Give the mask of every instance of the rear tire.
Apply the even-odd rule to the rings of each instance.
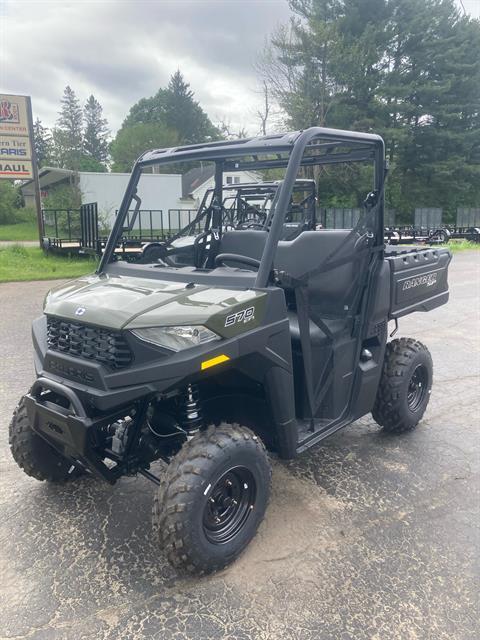
[[[414,429],[423,416],[429,401],[431,391],[433,375],[433,365],[431,356],[426,346],[418,341],[411,338],[400,338],[387,344],[382,374],[372,415],[374,419],[385,431],[393,433],[400,433]]]
[[[224,423],[217,427],[211,427],[198,433],[186,443],[169,465],[154,502],[154,527],[170,562],[176,568],[189,573],[202,575],[220,570],[235,560],[242,552],[254,536],[265,513],[270,493],[271,469],[265,449],[260,439],[247,428],[234,424]]]
[[[9,428],[9,441],[12,455],[17,464],[28,475],[40,481],[47,481],[53,483],[64,483],[82,474],[76,467],[70,472],[72,464],[62,456],[43,439],[32,430],[27,413],[23,396],[14,412]]]

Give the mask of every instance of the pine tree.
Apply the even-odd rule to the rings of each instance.
[[[51,133],[48,128],[43,126],[41,120],[37,118],[33,127],[35,151],[38,165],[41,167],[51,163],[53,159],[53,141]]]
[[[290,25],[277,31],[258,66],[272,96],[283,110],[289,125],[296,128],[317,125],[377,132],[384,137],[391,169],[387,189],[387,202],[406,216],[419,206],[442,207],[452,217],[457,206],[479,206],[480,193],[480,22],[461,15],[453,0],[289,0],[294,17]],[[345,184],[333,179],[324,195],[332,201],[347,188],[356,191],[357,185],[351,174]]]
[[[68,85],[64,91],[61,101],[61,110],[55,127],[53,131],[53,137],[57,161],[62,168],[78,170],[83,152],[83,116],[80,104],[73,90]]]
[[[478,107],[480,103],[480,23],[461,16],[452,0],[390,0],[393,7],[393,35],[389,51],[392,67],[384,82],[383,92],[392,107],[390,121],[385,133],[392,162],[392,176],[397,185],[400,207],[410,211],[417,206],[441,206],[453,222],[456,207],[463,205],[475,206],[480,199],[480,166],[474,155],[480,141],[480,119]]]
[[[176,132],[179,143],[198,143],[221,137],[220,131],[212,123],[197,101],[194,100],[194,94],[189,85],[184,79],[180,71],[176,71],[171,77],[167,88],[162,88],[152,97],[142,99],[132,107],[122,126],[122,129],[138,124],[148,124],[155,123],[161,125],[171,131]]]
[[[107,120],[103,116],[103,110],[100,104],[92,94],[88,99],[84,107],[84,121],[85,125],[83,150],[85,155],[101,163],[105,163],[108,158],[108,139],[109,133]]]

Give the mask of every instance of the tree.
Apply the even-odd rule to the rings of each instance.
[[[219,130],[221,134],[222,139],[229,140],[236,140],[243,139],[248,137],[248,133],[246,129],[242,127],[237,130],[233,130],[231,123],[225,119],[220,122],[219,126]]]
[[[480,22],[460,15],[453,0],[290,0],[293,17],[290,24],[277,30],[256,66],[271,95],[283,111],[286,124],[296,129],[316,125],[377,132],[383,135],[391,168],[387,192],[390,206],[411,213],[415,206],[441,206],[452,214],[456,205],[477,206],[480,199],[480,159],[478,151],[480,139]],[[360,198],[357,182],[363,172],[353,169],[330,180],[327,197],[331,202],[350,185]],[[330,167],[321,170],[328,177],[334,172]]]
[[[296,129],[317,125],[326,125],[328,115],[337,92],[332,68],[338,55],[338,3],[330,0],[291,0],[290,5],[294,15],[289,25],[279,27],[274,33],[270,43],[265,49],[257,64],[257,68],[264,80],[271,96],[275,98],[286,115],[287,126]]]
[[[429,204],[440,206],[449,214],[452,222],[456,207],[463,205],[476,206],[480,200],[480,158],[474,156],[480,141],[480,23],[461,16],[451,0],[430,0],[426,3],[419,0],[391,0],[393,11],[392,37],[388,51],[390,67],[382,88],[391,112],[385,135],[400,207],[406,209]]]
[[[117,172],[130,172],[136,159],[148,149],[167,147],[174,146],[178,143],[177,132],[167,129],[164,125],[157,123],[138,123],[123,128],[118,132],[116,137],[110,146],[110,150],[113,163],[112,166],[112,171]]]
[[[138,124],[157,123],[172,131],[176,131],[179,144],[200,143],[220,137],[220,132],[212,123],[197,101],[194,100],[194,94],[189,85],[184,79],[180,71],[176,71],[171,77],[167,88],[162,88],[152,97],[142,99],[132,107],[122,126],[122,129]]]
[[[177,131],[177,132],[182,143],[198,143],[210,140],[214,140],[219,135],[219,131],[212,123],[197,101],[194,100],[194,94],[189,84],[185,82],[181,73],[178,69],[172,76],[169,82],[167,90],[165,93],[165,123],[168,128]]]
[[[271,111],[271,107],[269,97],[269,92],[268,85],[264,79],[262,87],[262,94],[263,102],[262,109],[257,109],[256,116],[259,121],[260,125],[260,134],[266,137],[267,133],[267,127]]]
[[[78,168],[83,151],[83,118],[81,106],[73,90],[68,85],[64,91],[61,101],[61,110],[55,127],[53,131],[53,138],[54,142],[56,159],[60,167],[75,170]]]
[[[77,169],[78,171],[93,172],[107,172],[107,168],[105,164],[102,163],[88,155],[84,154],[79,158]]]
[[[34,145],[38,164],[40,167],[47,165],[52,161],[54,152],[52,135],[48,128],[43,126],[41,121],[38,117],[33,125]]]
[[[103,108],[93,95],[90,95],[84,107],[84,124],[85,124],[83,140],[83,150],[86,157],[96,161],[100,164],[106,162],[108,158],[108,139],[109,133],[107,120],[103,116]]]

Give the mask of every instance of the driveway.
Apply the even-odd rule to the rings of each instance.
[[[451,270],[451,302],[430,314],[418,314],[401,321],[399,335],[415,336],[426,343],[434,356],[435,382],[429,409],[420,427],[411,434],[397,437],[383,435],[368,416],[289,463],[274,462],[273,495],[265,522],[247,551],[230,569],[207,579],[180,579],[168,564],[152,535],[150,514],[155,487],[143,478],[122,479],[114,488],[88,478],[61,489],[27,478],[13,462],[7,443],[7,425],[17,400],[33,380],[29,323],[39,313],[48,282],[0,284],[0,332],[2,364],[0,383],[0,638],[45,639],[111,639],[342,640],[470,640],[479,639],[479,508],[480,426],[479,403],[480,354],[479,315],[480,251],[455,255]]]

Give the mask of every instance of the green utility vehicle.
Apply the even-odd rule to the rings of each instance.
[[[383,140],[376,135],[312,127],[300,132],[145,152],[136,164],[97,272],[54,289],[46,296],[44,314],[32,324],[37,380],[18,404],[9,430],[13,457],[29,476],[53,482],[71,481],[88,472],[113,483],[123,476],[141,474],[158,485],[154,517],[160,547],[176,567],[198,574],[219,570],[234,560],[253,538],[268,505],[271,472],[267,451],[288,460],[369,412],[386,431],[398,433],[414,429],[426,410],[432,385],[432,360],[426,347],[412,338],[388,340],[388,323],[416,311],[429,311],[448,301],[447,271],[451,257],[447,249],[384,247],[383,214],[386,167]],[[194,238],[191,266],[172,266],[167,251],[152,262],[126,263],[114,255],[130,208],[141,209],[141,172],[151,172],[153,165],[198,162],[215,164],[215,188],[204,230]],[[365,193],[364,214],[354,229],[306,230],[285,241],[285,223],[297,177],[323,175],[324,168],[353,161],[370,168],[372,183]],[[223,183],[224,172],[284,170],[264,224],[224,230]],[[168,464],[158,478],[150,465],[159,459]]]

